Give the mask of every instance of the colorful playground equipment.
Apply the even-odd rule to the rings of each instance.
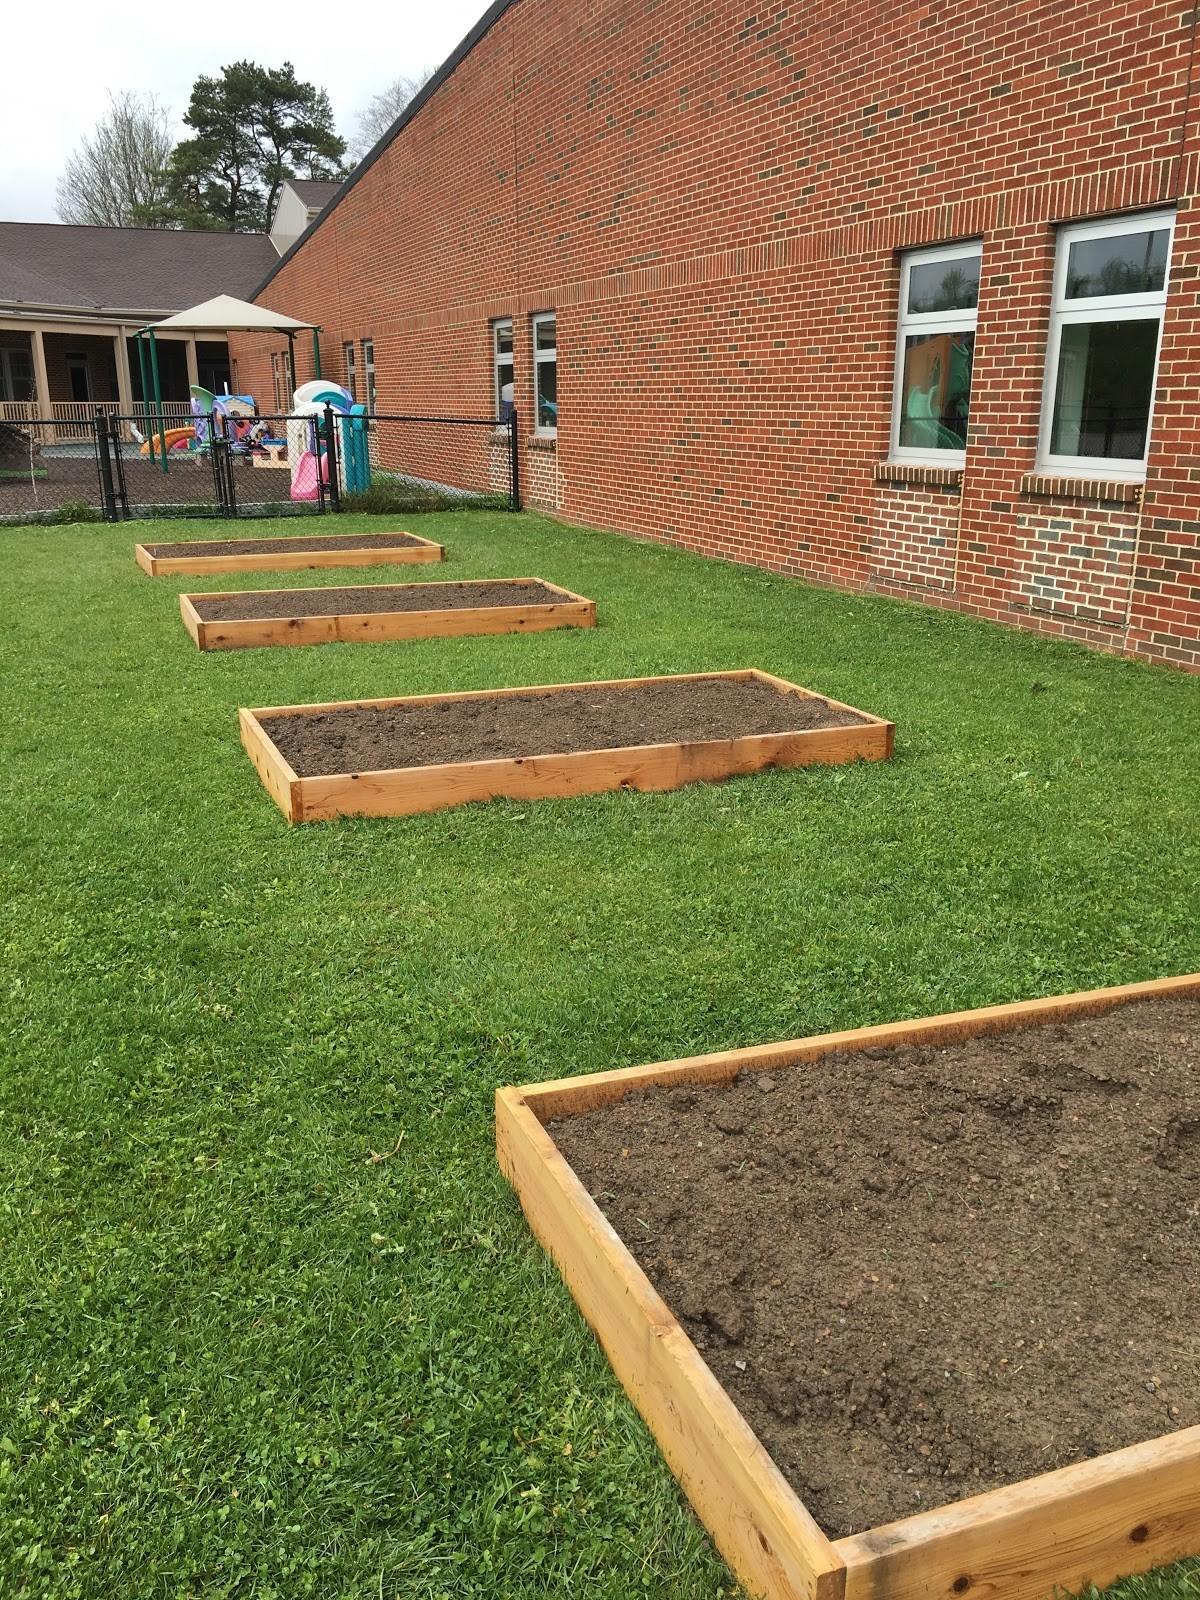
[[[318,427],[328,407],[339,420],[338,485],[342,491],[354,492],[367,488],[370,478],[366,408],[356,403],[347,388],[327,380],[315,379],[300,386],[294,393],[292,411],[287,424],[289,466],[291,470],[291,499],[312,500],[318,497],[321,486],[329,483],[327,452]]]
[[[219,419],[220,434],[235,445],[242,445],[254,426],[256,411],[252,396],[218,395],[198,385],[191,385],[190,389],[193,423],[189,426],[168,429],[141,443],[141,455],[150,455],[154,443],[161,443],[167,451],[202,451],[208,448],[213,433],[214,419]]]
[[[367,488],[371,479],[367,408],[354,402],[352,394],[339,384],[318,378],[297,388],[286,424],[286,440],[270,436],[267,423],[259,420],[252,396],[218,395],[198,385],[190,386],[193,423],[189,426],[162,430],[145,439],[134,430],[143,456],[166,452],[198,455],[207,454],[215,437],[227,439],[234,454],[250,456],[256,466],[284,468],[290,472],[290,495],[293,500],[315,500],[329,481],[327,447],[322,431],[328,407],[339,421],[338,487],[351,493]]]
[[[232,454],[249,459],[255,466],[288,469],[292,499],[316,499],[329,479],[329,450],[322,426],[330,410],[338,420],[337,487],[352,493],[370,485],[370,424],[365,407],[356,403],[348,390],[321,377],[320,326],[221,293],[203,303],[139,329],[135,335],[142,395],[148,423],[147,438],[130,424],[134,438],[164,474],[178,454],[194,457],[207,453],[216,438],[228,442]],[[286,422],[286,440],[270,436],[270,419],[260,419],[251,396],[217,395],[199,386],[191,386],[193,427],[167,429],[162,400],[157,337],[188,334],[226,337],[234,332],[283,335],[288,341],[290,370],[295,371],[295,337],[311,333],[314,380],[299,386],[294,395],[294,410]]]
[[[195,440],[195,424],[188,426],[168,429],[160,435],[155,436],[156,445],[160,438],[167,451],[187,450]],[[150,454],[152,442],[134,430],[135,437],[140,443],[140,454],[146,456]]]
[[[222,435],[235,444],[240,443],[252,429],[256,413],[252,396],[218,395],[198,385],[191,385],[190,390],[193,415],[197,418],[195,429],[198,446],[207,444],[217,418]]]
[[[205,302],[141,328],[134,334],[143,403],[149,425],[145,439],[134,429],[136,441],[148,443],[148,455],[164,474],[169,471],[169,458],[176,453],[165,445],[166,427],[159,369],[157,337],[183,334],[227,338],[230,332],[282,335],[288,341],[291,371],[295,370],[295,339],[299,333],[311,333],[314,372],[321,374],[319,326],[225,294],[218,294]],[[231,397],[243,401],[246,397]]]

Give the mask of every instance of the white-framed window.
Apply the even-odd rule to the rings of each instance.
[[[494,414],[501,423],[507,423],[511,415],[514,399],[513,323],[511,319],[498,319],[492,323]]]
[[[1145,472],[1174,223],[1173,212],[1161,212],[1061,228],[1057,241],[1052,309],[1039,440],[1039,468],[1097,477],[1141,479]]]
[[[965,461],[982,249],[978,241],[908,252],[901,258],[900,293],[890,455],[894,460],[962,467]]]
[[[356,349],[355,344],[351,341],[343,344],[343,352],[346,386],[356,404],[358,400],[357,387],[357,372]]]
[[[549,312],[535,315],[532,320],[532,333],[535,376],[535,413],[536,431],[540,436],[556,437],[558,419],[556,313]]]
[[[363,359],[365,386],[365,403],[369,414],[374,415],[376,410],[376,374],[373,338],[363,339]]]
[[[279,414],[282,408],[281,403],[280,360],[278,353],[271,353],[271,366],[273,394],[275,413]]]
[[[905,253],[901,260],[900,291],[890,456],[895,460],[962,467],[965,460],[982,248],[979,241]]]

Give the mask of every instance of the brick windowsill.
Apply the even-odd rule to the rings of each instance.
[[[1079,477],[1031,472],[1023,475],[1019,491],[1023,496],[1037,498],[1087,500],[1136,505],[1141,501],[1144,485],[1140,482]]]
[[[557,437],[549,437],[544,435],[532,434],[527,438],[527,447],[532,450],[555,452],[557,447]]]
[[[963,480],[963,469],[929,464],[886,462],[876,462],[874,469],[875,481],[902,484],[929,485],[955,487],[960,487]]]

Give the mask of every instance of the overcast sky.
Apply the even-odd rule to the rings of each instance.
[[[55,221],[55,182],[68,156],[106,111],[108,90],[152,91],[179,116],[185,108],[194,79],[241,58],[272,66],[291,60],[299,77],[328,89],[340,133],[350,136],[356,113],[396,76],[412,76],[440,64],[483,12],[489,0],[365,0],[252,0],[247,4],[197,4],[159,0],[151,6],[97,6],[93,0],[0,0],[4,12],[3,53],[7,66],[0,103],[0,220]]]

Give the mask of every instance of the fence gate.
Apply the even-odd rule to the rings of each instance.
[[[129,518],[129,503],[124,461],[120,445],[119,425],[115,417],[108,419],[107,425],[99,412],[96,419],[97,437],[97,450],[100,467],[102,490],[108,490],[111,484],[111,499],[106,497],[104,507],[105,519],[110,521],[125,520]],[[107,478],[105,467],[106,455],[109,463]]]
[[[258,417],[255,422],[276,443],[269,449],[250,449],[245,440],[225,431],[220,418],[208,419],[209,435],[199,449],[189,444],[195,427],[178,430],[189,437],[188,449],[177,444],[162,454],[159,431],[145,432],[146,418],[96,415],[91,440],[80,447],[94,454],[93,485],[98,482],[100,506],[105,520],[199,516],[229,519],[289,515],[309,516],[339,509],[337,428],[331,411],[328,416]],[[298,474],[291,469],[298,460],[302,467]]]
[[[0,421],[0,524],[53,517],[59,512],[97,508],[106,521],[197,516],[222,519],[316,515],[343,510],[396,512],[468,508],[519,508],[520,497],[516,414],[498,418],[371,413],[339,414],[327,406],[321,414],[255,415],[251,436],[240,418],[237,438],[217,423],[207,439],[196,440],[196,418],[165,431],[169,446],[163,466],[161,422],[142,411],[123,416],[98,406],[90,422],[22,418],[19,423]]]
[[[215,438],[210,445],[210,454],[218,512],[222,517],[233,518],[237,516],[237,491],[229,443],[224,438]]]

